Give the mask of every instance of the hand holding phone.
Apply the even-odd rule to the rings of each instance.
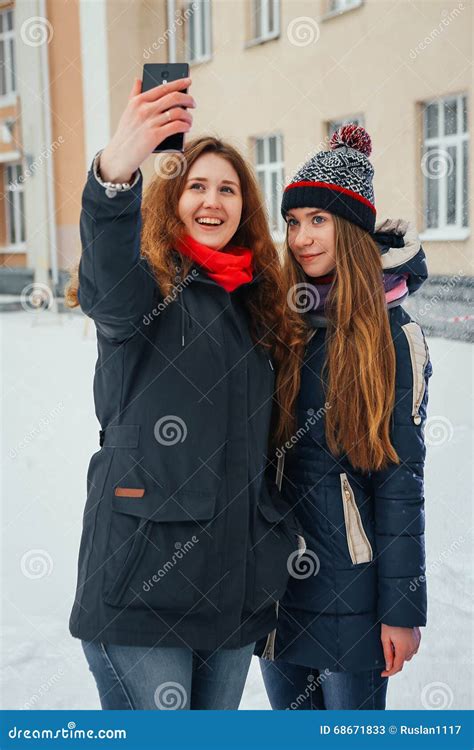
[[[157,86],[164,85],[169,82],[189,78],[189,65],[186,63],[168,63],[166,64],[156,63],[145,64],[143,70],[142,91],[145,92]],[[183,151],[184,147],[184,133],[178,133],[168,137],[154,148],[153,152],[176,151]],[[187,94],[187,87],[183,92]]]
[[[116,132],[100,156],[100,171],[104,180],[115,182],[127,182],[144,160],[169,138],[189,131],[192,124],[192,114],[186,110],[196,106],[194,99],[190,94],[184,92],[191,84],[191,79],[187,77],[161,84],[142,92],[142,81],[135,79],[127,105],[120,119]]]

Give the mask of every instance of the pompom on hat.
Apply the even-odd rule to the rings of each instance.
[[[330,140],[330,150],[318,152],[310,158],[296,174],[284,190],[281,207],[282,216],[286,219],[286,213],[293,208],[320,208],[338,215],[372,233],[375,227],[376,211],[374,203],[373,182],[374,169],[368,158],[372,150],[371,139],[365,128],[352,123],[343,126],[334,132]]]

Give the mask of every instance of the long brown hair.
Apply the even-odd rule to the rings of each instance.
[[[214,153],[227,160],[238,174],[243,200],[241,220],[237,230],[230,243],[248,247],[253,251],[253,265],[254,277],[259,277],[259,283],[246,287],[244,300],[249,314],[250,330],[254,343],[261,345],[273,355],[277,372],[286,358],[289,323],[285,314],[285,299],[281,263],[270,233],[263,199],[255,175],[242,156],[233,146],[215,137],[205,136],[188,141],[182,155],[168,154],[160,164],[160,174],[153,178],[144,191],[141,209],[142,218],[141,255],[146,257],[162,294],[166,297],[174,287],[175,267],[172,255],[176,239],[184,233],[184,226],[178,215],[178,203],[192,165],[203,153]],[[79,287],[78,264],[72,269],[65,293],[65,304],[71,308],[79,305],[77,293]],[[188,275],[192,265],[192,259],[180,254],[184,278]]]
[[[325,431],[329,450],[336,456],[346,454],[353,467],[366,472],[385,468],[390,462],[399,463],[399,459],[390,439],[390,428],[395,396],[395,352],[391,334],[382,281],[382,269],[379,249],[369,233],[343,218],[333,214],[336,238],[334,279],[331,285],[325,312],[328,323],[326,354],[323,376],[326,392]],[[277,428],[276,442],[280,445],[289,440],[296,430],[295,408],[301,380],[301,369],[310,330],[291,297],[297,285],[308,280],[289,247],[287,238],[283,272],[289,303],[285,313],[291,321],[293,336],[284,370],[277,377],[277,399],[280,406],[281,419]]]

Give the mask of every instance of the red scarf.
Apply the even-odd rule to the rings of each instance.
[[[177,239],[176,249],[183,254],[193,259],[206,271],[208,276],[214,280],[230,292],[245,283],[249,282],[253,279],[252,256],[252,251],[244,247],[232,246],[225,250],[216,250],[195,240],[189,235],[184,235],[182,239]]]

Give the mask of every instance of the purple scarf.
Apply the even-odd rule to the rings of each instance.
[[[309,308],[305,303],[305,310],[309,312],[319,313],[323,313],[331,286],[331,282],[327,280],[330,277],[323,277],[325,282],[319,282],[318,279],[312,279],[307,276],[308,300]],[[403,297],[408,293],[406,281],[409,274],[399,274],[383,273],[383,278],[386,301],[388,304]]]

